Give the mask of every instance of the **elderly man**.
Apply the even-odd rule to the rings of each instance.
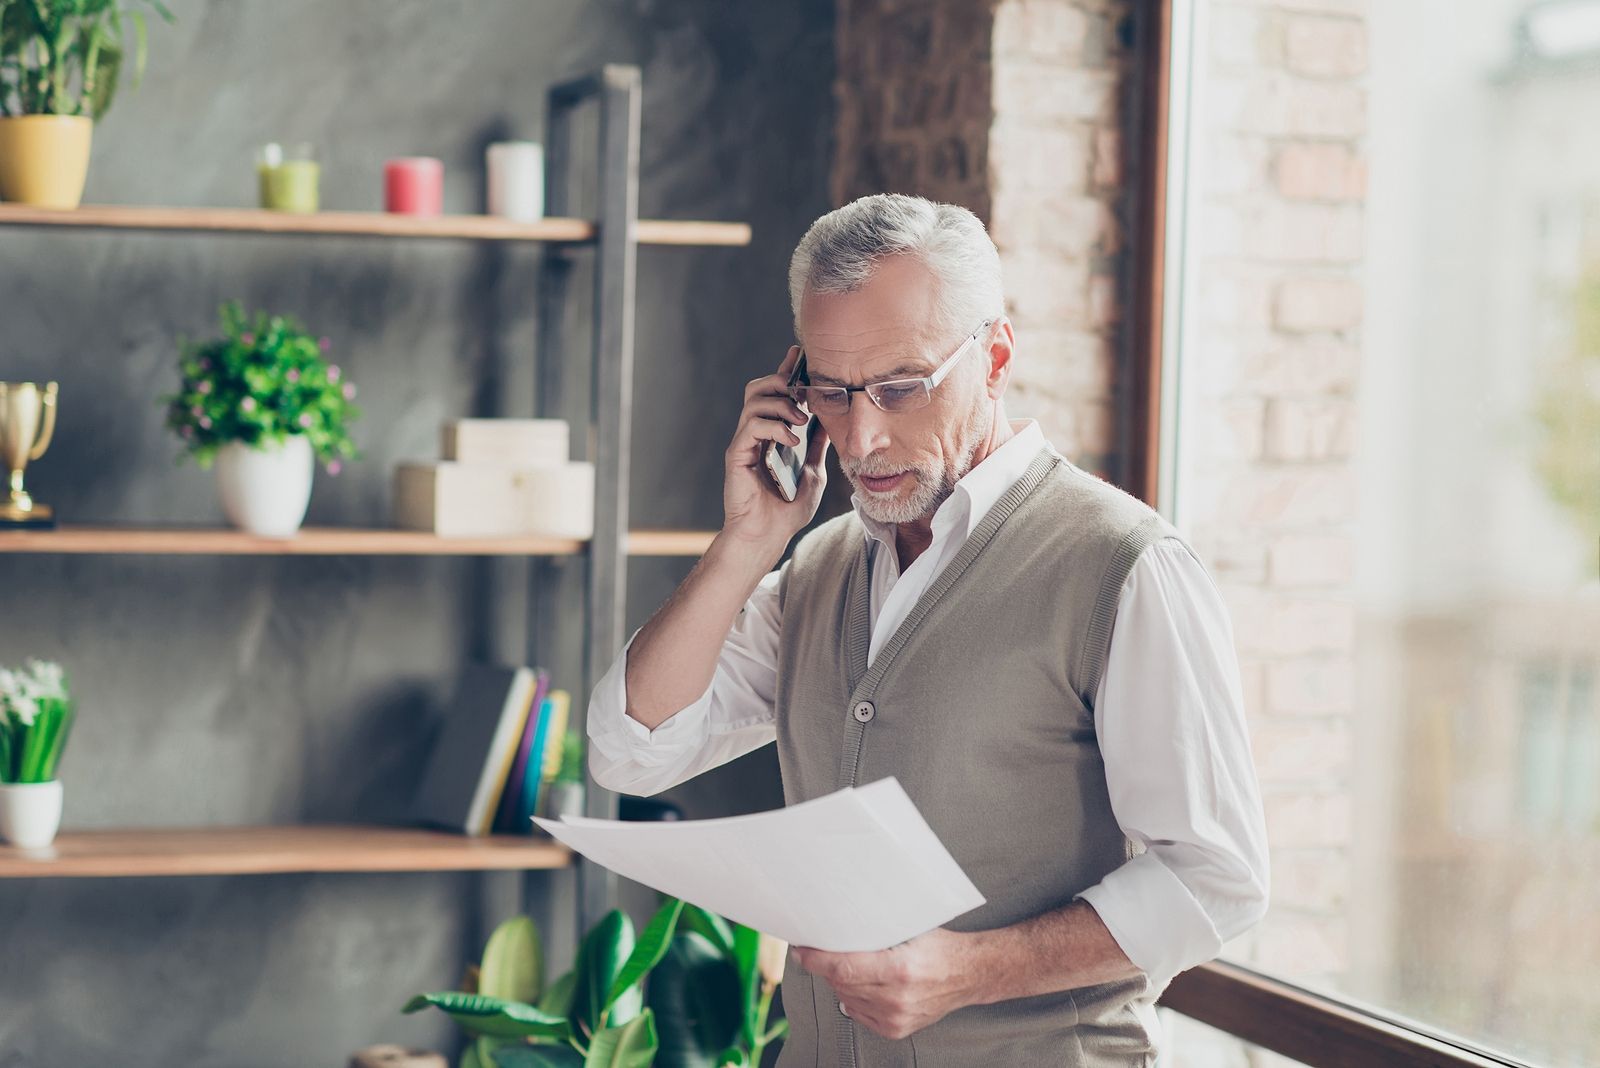
[[[1005,313],[998,254],[980,221],[967,210],[898,194],[862,198],[817,220],[792,255],[789,282],[797,340],[775,373],[752,381],[725,460],[724,525],[703,559],[622,653],[590,699],[591,771],[603,787],[652,794],[775,740],[787,804],[895,775],[987,902],[943,928],[882,952],[844,954],[794,947],[781,989],[790,1031],[780,1065],[1152,1065],[1159,1039],[1154,1000],[1175,973],[1209,958],[1262,917],[1267,902],[1267,850],[1227,612],[1206,572],[1176,531],[1144,504],[1066,462],[1031,421],[1010,421],[1002,404],[1018,342]],[[763,467],[769,442],[796,443],[808,411],[817,417],[797,498],[785,502]],[[779,568],[786,546],[819,507],[830,444],[854,490],[852,510],[809,531]]]

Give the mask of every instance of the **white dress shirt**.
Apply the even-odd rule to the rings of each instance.
[[[1125,834],[1146,849],[1077,895],[1090,903],[1128,958],[1160,989],[1177,973],[1218,955],[1224,943],[1251,927],[1265,913],[1269,881],[1265,822],[1247,734],[1231,626],[1223,600],[1203,567],[1183,542],[1170,537],[1156,542],[1139,557],[1120,594],[1108,655],[1093,711],[1114,816]],[[701,697],[652,731],[626,714],[626,646],[592,693],[588,714],[591,774],[602,788],[641,796],[659,792],[776,740],[774,703],[780,624],[777,596],[781,568],[763,577],[728,633],[709,686]],[[851,498],[872,554],[870,662],[989,510],[1021,476],[1046,441],[1032,420],[963,477],[932,517],[932,542],[901,575],[893,528],[862,513],[859,496]]]

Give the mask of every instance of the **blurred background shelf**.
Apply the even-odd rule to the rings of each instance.
[[[0,226],[46,226],[106,230],[126,230],[283,235],[310,235],[568,243],[595,242],[600,226],[591,220],[556,217],[529,222],[518,222],[488,215],[447,215],[428,217],[382,212],[319,212],[306,214],[250,209],[101,205],[85,205],[73,210],[50,209],[0,203]],[[636,242],[646,245],[741,247],[750,243],[751,229],[747,223],[639,219],[635,225]]]
[[[424,829],[349,825],[306,825],[154,830],[111,830],[61,833],[45,850],[29,851],[0,846],[0,878],[27,878],[228,875],[321,872],[382,872],[557,869],[571,867],[572,855],[564,846],[542,839],[503,835],[478,838]]]
[[[0,553],[140,555],[309,555],[559,556],[580,554],[588,546],[584,540],[554,537],[444,537],[421,531],[379,528],[307,527],[289,539],[264,538],[231,528],[94,525],[64,525],[52,530],[0,530]],[[715,536],[714,532],[670,530],[629,532],[625,549],[632,556],[696,556],[702,554]]]

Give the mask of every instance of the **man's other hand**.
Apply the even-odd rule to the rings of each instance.
[[[898,1041],[923,1029],[957,1009],[975,1003],[980,980],[971,936],[966,934],[937,929],[887,950],[861,953],[836,953],[801,947],[792,949],[800,966],[831,984],[847,1016],[884,1038]]]

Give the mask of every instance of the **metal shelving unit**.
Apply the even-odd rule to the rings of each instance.
[[[741,223],[638,219],[641,82],[638,68],[610,64],[592,75],[553,86],[548,95],[546,138],[548,218],[527,224],[479,215],[423,218],[367,212],[333,212],[304,215],[234,209],[88,205],[69,212],[0,204],[0,227],[208,234],[368,237],[379,240],[521,241],[542,243],[536,407],[540,416],[566,418],[574,425],[574,453],[596,465],[595,530],[589,542],[558,538],[443,538],[424,533],[378,528],[307,528],[291,539],[264,539],[222,528],[67,525],[54,530],[0,531],[0,554],[352,555],[526,556],[532,559],[529,656],[552,667],[575,693],[574,727],[583,729],[583,699],[623,642],[627,558],[631,555],[699,555],[712,534],[693,531],[628,531],[628,496],[637,246],[739,246],[749,243],[750,227]],[[0,878],[196,875],[321,871],[547,870],[569,867],[574,859],[560,846],[522,837],[477,839],[406,828],[292,826],[63,833],[51,851],[31,854],[0,846]],[[593,106],[599,119],[593,218],[570,217],[580,189],[573,177],[575,120]],[[569,356],[570,305],[577,257],[593,255],[593,312],[587,356]],[[615,899],[614,877],[580,861],[573,932],[585,930]],[[615,817],[617,799],[590,784],[588,814]],[[561,605],[585,604],[584,626],[574,628]]]

